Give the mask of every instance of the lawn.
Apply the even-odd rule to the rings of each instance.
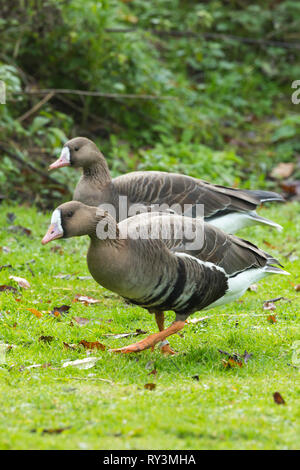
[[[155,321],[145,310],[125,304],[118,296],[98,286],[89,276],[85,260],[88,238],[82,238],[59,241],[43,247],[40,241],[48,226],[50,214],[43,214],[30,207],[2,204],[0,218],[0,284],[17,287],[18,292],[0,291],[0,342],[13,346],[0,352],[0,449],[298,449],[300,440],[300,376],[293,348],[300,339],[299,295],[294,286],[300,283],[300,236],[299,203],[283,204],[261,209],[259,213],[283,225],[283,232],[257,226],[239,233],[279,258],[291,276],[272,276],[260,282],[256,291],[248,291],[241,300],[220,308],[194,314],[191,318],[210,317],[205,320],[186,326],[182,334],[171,337],[170,344],[179,353],[172,357],[163,357],[158,350],[142,352],[138,355],[119,355],[100,350],[90,351],[77,344],[81,341],[100,342],[108,347],[120,347],[136,340],[131,337],[116,338],[103,335],[135,332],[139,328],[149,333],[156,331]],[[61,368],[64,362],[96,356],[98,360],[91,369],[82,369],[72,366]],[[217,350],[243,355],[245,351],[252,355],[247,362],[238,360],[228,363],[228,357]],[[25,278],[30,282],[31,289],[22,289],[11,279],[11,275]],[[86,305],[74,300],[77,294],[99,299],[99,303]],[[285,298],[275,302],[276,310],[263,310],[264,301],[281,296]],[[49,312],[62,305],[72,306],[68,311],[58,317]],[[273,392],[280,392],[286,404],[277,405],[273,398]],[[90,319],[83,325],[78,324],[74,317]],[[22,232],[18,225],[31,229],[31,235]],[[157,386],[152,390],[145,388],[146,383],[153,383]],[[8,220],[7,213],[15,214],[16,220]],[[172,321],[174,314],[169,312],[166,320]],[[26,368],[38,363],[45,367]]]

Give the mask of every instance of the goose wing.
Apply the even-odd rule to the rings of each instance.
[[[210,224],[208,224],[199,219],[194,219],[177,215],[160,213],[144,213],[125,220],[119,223],[120,230],[125,233],[125,229],[131,238],[136,238],[141,237],[145,239],[150,238],[162,241],[168,250],[174,253],[180,253],[192,256],[203,262],[212,264],[223,269],[227,275],[232,276],[247,269],[264,267],[268,264],[279,264],[279,262],[250,242],[232,235],[227,234]]]
[[[231,212],[246,212],[254,210],[262,202],[266,200],[282,200],[281,196],[275,193],[260,191],[251,191],[243,190],[216,185],[194,178],[188,176],[164,172],[149,171],[145,172],[135,172],[123,175],[113,180],[113,185],[119,194],[127,195],[131,204],[141,203],[146,204],[155,204],[159,205],[166,204],[170,206],[177,203],[181,206],[187,205],[204,204],[204,216],[207,218],[225,215]]]

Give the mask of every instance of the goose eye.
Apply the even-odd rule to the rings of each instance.
[[[66,216],[66,217],[71,218],[73,216],[73,212],[71,211],[67,213]]]
[[[78,151],[79,149],[79,147],[77,146],[73,148],[75,149],[73,150]]]

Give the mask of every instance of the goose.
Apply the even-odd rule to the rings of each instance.
[[[90,243],[87,255],[88,268],[95,281],[102,286],[118,294],[128,302],[146,309],[155,316],[159,331],[136,343],[112,351],[125,353],[138,352],[150,348],[154,348],[157,343],[162,342],[163,353],[173,353],[166,338],[182,329],[188,316],[197,311],[223,305],[239,298],[250,285],[271,274],[290,274],[275,265],[281,266],[277,260],[248,241],[226,233],[217,228],[198,219],[165,213],[143,213],[124,220],[118,223],[107,211],[75,201],[70,201],[59,206],[54,210],[49,228],[42,241],[43,246],[54,239],[88,235],[90,239]],[[173,310],[177,316],[171,326],[164,328],[164,311]]]
[[[195,216],[195,205],[203,205],[205,221],[228,233],[234,233],[243,228],[255,224],[264,224],[280,230],[283,228],[279,224],[258,215],[255,210],[259,204],[269,201],[284,201],[282,196],[274,192],[258,190],[244,190],[221,186],[188,176],[173,173],[154,171],[136,171],[111,179],[109,169],[105,158],[93,141],[83,137],[77,137],[68,141],[64,146],[58,160],[49,166],[49,171],[67,166],[83,169],[83,174],[76,187],[72,198],[90,206],[109,205],[115,208],[114,214],[118,222],[128,217],[130,208],[134,209],[138,204],[138,212],[146,212],[154,206],[154,210],[157,211],[156,207],[162,205],[170,207],[176,205],[175,212],[185,215]],[[126,197],[128,208],[123,209],[122,201]],[[186,205],[190,206],[189,211],[184,211]]]

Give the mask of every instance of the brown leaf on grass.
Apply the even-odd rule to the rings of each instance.
[[[148,373],[148,375],[152,375],[156,376],[157,375],[157,371],[158,370],[154,369]]]
[[[78,346],[77,344],[69,344],[65,342],[63,342],[64,348],[67,349],[75,350],[79,347]]]
[[[101,343],[97,341],[93,342],[89,342],[85,340],[81,340],[79,343],[79,345],[83,345],[86,349],[93,349],[102,350],[102,351],[106,349],[106,346]]]
[[[152,383],[146,383],[144,386],[145,389],[153,391],[151,390],[154,390],[156,388],[156,384]]]
[[[74,302],[78,302],[76,301],[83,303],[85,305],[89,305],[94,304],[102,302],[101,301],[88,296],[76,295],[73,301]]]
[[[64,316],[62,315],[66,313],[70,310],[71,306],[65,305],[63,305],[59,307],[54,307],[52,311],[48,313],[56,317]]]
[[[265,310],[269,310],[274,311],[276,308],[276,304],[275,306],[274,302],[270,301],[266,301],[265,303],[264,301],[263,308]]]
[[[276,393],[273,393],[274,402],[279,405],[282,404],[286,404],[283,398],[279,392],[274,392]]]
[[[99,359],[99,357],[94,357],[90,356],[90,357],[84,359],[80,359],[63,363],[62,368],[68,367],[69,366],[76,367],[79,369],[88,369],[94,367],[96,363]]]
[[[89,323],[91,321],[87,318],[79,317],[80,316],[76,316],[72,318],[73,320],[81,326],[83,326]]]
[[[27,308],[27,310],[34,314],[37,318],[41,318],[43,316],[41,312],[34,308]]]
[[[61,256],[64,252],[64,251],[61,245],[55,245],[51,247],[50,250],[51,252],[60,254]]]
[[[277,247],[273,245],[269,242],[267,240],[263,240],[263,243],[270,248],[276,250],[277,248]]]
[[[226,367],[232,367],[232,368],[237,366],[242,367],[243,365],[240,355],[235,353],[232,354],[222,350],[218,349],[218,351],[222,354],[226,355],[228,357],[227,361],[226,359],[222,359],[223,366]]]
[[[271,177],[277,179],[284,179],[289,178],[292,174],[295,168],[295,164],[292,162],[284,163],[286,162],[282,162],[273,168],[270,174]]]
[[[61,434],[63,431],[71,429],[71,426],[67,426],[67,427],[58,428],[44,429],[43,428],[42,434]]]
[[[235,359],[231,358],[227,359],[229,360],[223,359],[222,360],[223,366],[226,368],[233,368],[237,366],[242,367],[243,365],[241,361],[236,361]]]
[[[292,196],[296,196],[300,194],[300,182],[299,180],[295,180],[293,181],[289,181],[281,183],[281,188],[287,193]]]
[[[298,292],[300,291],[300,284],[298,284],[294,286],[295,291]]]
[[[188,319],[186,322],[186,324],[196,324],[200,322],[204,321],[210,318],[209,316],[204,316],[206,317],[194,318]]]
[[[273,324],[277,322],[276,317],[276,315],[269,315],[267,318],[268,321]]]
[[[9,278],[10,279],[14,280],[19,286],[20,287],[25,289],[29,289],[30,287],[30,285],[28,281],[24,278],[19,277],[10,275]]]
[[[249,286],[247,290],[249,290],[247,291],[257,292],[258,289],[258,285],[257,284],[253,284]]]
[[[31,236],[32,231],[29,229],[20,225],[12,225],[8,227],[8,230],[11,232],[22,235]]]
[[[6,285],[0,285],[0,292],[6,291],[10,291],[14,293],[17,293],[18,292],[16,288],[12,286]]]
[[[39,341],[42,342],[50,343],[54,338],[53,336],[45,336],[43,335],[39,337]]]

